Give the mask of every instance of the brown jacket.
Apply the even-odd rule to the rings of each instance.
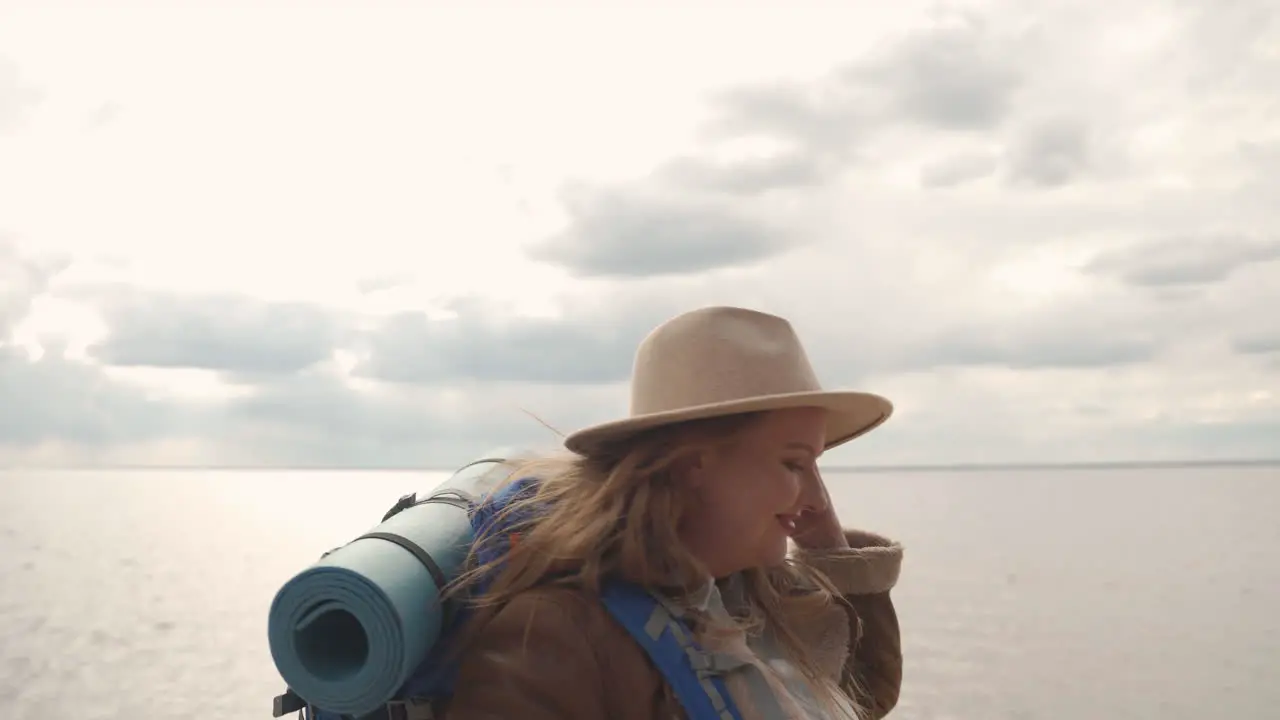
[[[527,591],[507,604],[478,633],[461,658],[456,694],[443,715],[448,720],[667,720],[686,717],[666,690],[665,682],[640,646],[612,619],[598,599],[571,587],[549,587]],[[899,628],[890,590],[897,582],[902,556],[902,546],[869,532],[847,531],[852,550],[804,557],[827,574],[849,603],[834,623],[827,619],[814,637],[843,639],[840,656],[860,687],[855,699],[876,718],[884,717],[896,704],[903,672]]]

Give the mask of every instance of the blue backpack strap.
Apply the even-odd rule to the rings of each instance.
[[[602,601],[611,614],[644,649],[672,689],[691,720],[741,720],[741,716],[729,693],[721,675],[740,666],[738,662],[726,663],[721,656],[705,652],[694,640],[687,626],[661,602],[645,590],[630,583],[612,582],[602,589]]]

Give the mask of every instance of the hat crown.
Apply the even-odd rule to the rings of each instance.
[[[773,395],[818,391],[822,389],[805,351],[790,323],[781,317],[737,307],[708,307],[685,313],[666,322],[650,333],[638,348],[633,366],[630,410],[632,417],[692,407]]]

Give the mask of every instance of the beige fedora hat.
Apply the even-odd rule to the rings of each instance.
[[[587,456],[602,445],[613,443],[645,430],[672,423],[750,412],[815,406],[829,411],[826,448],[834,447],[866,433],[884,423],[892,415],[893,405],[884,397],[864,392],[823,390],[791,323],[780,317],[739,307],[706,307],[682,314],[657,327],[642,341],[635,356],[631,384],[630,417],[582,429],[565,438],[565,448]]]

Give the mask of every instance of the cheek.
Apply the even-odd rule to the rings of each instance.
[[[761,474],[758,479],[755,495],[759,498],[760,503],[770,509],[770,513],[774,514],[788,510],[798,501],[802,490],[800,478],[794,473],[783,468],[775,472]]]
[[[727,502],[731,503],[737,513],[739,522],[746,524],[773,523],[776,515],[788,511],[795,505],[800,492],[798,480],[790,472],[758,473],[750,483],[744,483]]]
[[[696,507],[689,518],[702,526],[703,532],[717,536],[733,536],[765,526],[772,528],[777,514],[790,510],[798,500],[801,490],[799,477],[781,467],[777,472],[741,472],[729,477],[719,478],[700,487],[696,493]]]
[[[745,487],[740,483],[729,485],[704,486],[697,494],[697,503],[696,512],[692,514],[701,525],[704,533],[719,537],[729,537],[740,536],[744,529],[757,525],[765,514],[775,512],[767,510],[768,502],[750,487]]]

